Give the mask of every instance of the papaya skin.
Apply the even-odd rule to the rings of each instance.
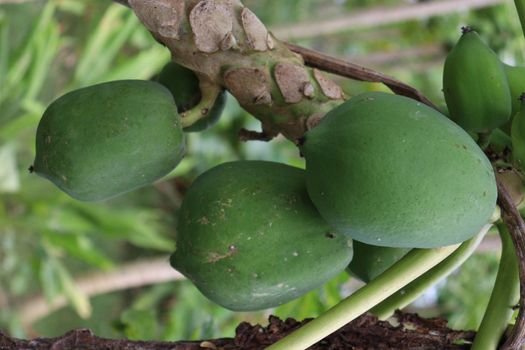
[[[408,248],[398,248],[374,246],[355,241],[353,243],[353,248],[354,252],[352,260],[346,269],[348,273],[366,283],[367,283],[374,279],[385,271],[407,254],[412,249]]]
[[[176,250],[171,257],[171,265],[190,279],[205,296],[226,308],[238,311],[259,310],[283,304],[319,286],[345,269],[352,257],[352,242],[345,235],[337,233],[322,219],[308,197],[304,182],[304,170],[277,163],[260,161],[240,161],[221,164],[198,177],[189,189],[182,204],[177,229]]]
[[[84,201],[100,201],[151,183],[169,173],[181,160],[184,150],[184,137],[175,104],[169,91],[156,82],[133,80],[124,80],[100,84],[73,91],[64,95],[53,102],[46,110],[38,126],[36,137],[36,156],[32,170],[39,175],[48,179],[65,192],[76,199]]]
[[[520,98],[521,94],[525,92],[525,67],[517,66],[513,66],[503,63],[503,65],[507,78],[511,94],[511,103],[512,107],[511,118],[500,128],[510,135],[513,118],[520,110]]]
[[[525,93],[521,97],[521,108],[515,116],[514,116],[511,128],[512,153],[514,164],[523,172],[525,169],[525,103]]]
[[[498,57],[483,41],[477,33],[464,27],[464,33],[456,45],[448,55],[445,62],[443,78],[444,96],[452,119],[467,131],[480,132],[487,132],[504,124],[510,119],[512,107],[511,94],[504,68]]]
[[[505,64],[503,64],[504,69],[507,77],[511,93],[512,111],[511,115],[513,116],[519,112],[521,103],[520,101],[520,97],[525,91],[525,67],[517,66],[512,66]]]
[[[197,75],[193,71],[182,66],[170,60],[163,68],[159,74],[157,80],[160,84],[164,85],[172,94],[177,105],[179,114],[183,113],[198,105],[202,96]],[[213,106],[206,116],[190,126],[184,128],[184,132],[200,132],[205,130],[217,123],[221,116],[225,106],[227,98],[226,92],[222,91],[217,97]]]
[[[318,126],[307,133],[302,148],[306,161],[306,176],[308,193],[322,216],[337,230],[346,234],[355,240],[372,245],[405,248],[432,248],[456,244],[472,237],[489,221],[495,209],[497,193],[494,172],[488,159],[467,133],[439,112],[406,97],[377,92],[358,95],[330,112]]]

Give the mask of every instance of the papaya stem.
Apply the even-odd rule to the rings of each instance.
[[[520,349],[525,343],[525,223],[522,218],[505,186],[497,174],[498,198],[498,205],[500,206],[502,219],[509,231],[512,238],[518,259],[519,267],[520,290],[519,311],[515,324],[509,337],[501,349],[507,350],[512,349]]]
[[[474,252],[481,242],[492,225],[488,224],[474,237],[463,243],[457,250],[444,260],[426,273],[392,295],[369,311],[383,321],[394,314],[395,310],[404,308],[420,296],[430,287],[445,278],[465,262]]]
[[[517,258],[511,237],[506,227],[502,224],[497,225],[499,231],[502,244],[502,252],[496,280],[483,319],[471,348],[473,350],[491,350],[496,349],[514,311],[513,308],[519,300],[519,271]]]
[[[414,249],[385,272],[353,294],[348,297],[335,306],[289,335],[267,348],[267,350],[303,350],[316,343],[358,317],[401,288],[417,278],[452,254],[460,245],[456,245],[432,249]]]
[[[525,37],[525,0],[514,0],[515,4],[518,14],[522,28]]]
[[[199,85],[201,92],[201,100],[197,105],[181,114],[182,120],[182,125],[184,129],[193,125],[208,115],[213,107],[215,102],[222,91],[222,88],[218,85],[212,83],[205,79],[199,78],[200,82]]]

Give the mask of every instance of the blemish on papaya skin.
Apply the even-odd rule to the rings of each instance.
[[[238,250],[235,245],[230,245],[228,248],[228,252],[224,254],[220,254],[216,252],[212,252],[208,254],[207,262],[210,263],[216,263],[224,259],[226,259],[235,255],[238,251]]]
[[[325,237],[330,239],[334,239],[335,237],[336,236],[332,233],[330,232],[326,232],[328,233],[325,233]]]

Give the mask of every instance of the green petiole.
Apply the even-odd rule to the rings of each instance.
[[[494,350],[498,348],[501,337],[507,328],[510,319],[514,311],[513,308],[519,301],[519,271],[518,262],[512,239],[509,232],[504,224],[497,224],[502,243],[502,250],[500,263],[494,287],[486,310],[483,319],[471,348],[473,350]]]
[[[476,249],[492,225],[486,225],[475,237],[465,242],[453,253],[448,257],[426,273],[392,295],[370,310],[370,312],[382,320],[384,320],[393,315],[396,309],[401,309],[405,307],[415,300],[427,290],[430,286],[434,285],[446,277],[465,262],[472,254]]]
[[[414,249],[389,269],[368,284],[321,315],[294,332],[267,348],[267,350],[303,350],[321,340],[361,315],[385,299],[441,262],[457,250],[460,245],[455,245],[432,249]]]
[[[201,78],[200,80],[200,87],[202,96],[200,101],[197,105],[185,112],[181,114],[182,120],[182,124],[183,128],[186,128],[192,126],[200,120],[204,118],[209,114],[213,107],[215,102],[222,91],[221,87]]]
[[[515,4],[518,14],[522,28],[524,34],[525,36],[525,0],[514,0]]]

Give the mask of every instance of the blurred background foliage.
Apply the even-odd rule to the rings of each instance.
[[[177,210],[186,189],[197,175],[220,162],[239,159],[266,159],[303,167],[303,162],[294,146],[280,137],[269,143],[258,142],[242,143],[236,138],[239,128],[259,129],[258,122],[241,110],[234,99],[230,97],[223,118],[210,130],[188,136],[188,152],[182,164],[164,181],[103,203],[79,203],[60,192],[49,182],[29,174],[27,170],[33,161],[35,130],[45,107],[55,98],[68,91],[96,83],[119,79],[149,79],[170,59],[168,51],[156,43],[128,9],[105,0],[79,1],[75,0],[19,1],[0,0],[0,328],[18,337],[57,335],[76,327],[89,327],[102,336],[174,340],[231,336],[240,321],[264,323],[270,313],[283,317],[303,318],[316,316],[358,287],[359,283],[343,273],[325,286],[297,300],[275,309],[251,313],[233,313],[208,302],[188,281],[171,281],[133,288],[114,287],[112,291],[91,297],[74,281],[85,274],[118,273],[129,262],[159,258],[165,259],[174,247]],[[297,39],[297,43],[371,67],[398,78],[420,89],[440,106],[444,104],[441,88],[442,65],[447,51],[458,39],[460,26],[469,24],[476,28],[507,63],[524,64],[524,43],[512,4],[508,1],[496,6],[359,29],[343,30],[333,34]],[[457,272],[413,305],[412,309],[428,316],[446,315],[455,328],[476,328],[480,321],[497,271],[498,253],[494,251],[474,256]],[[376,0],[244,0],[268,26],[283,29],[304,22],[313,27],[334,17],[349,16],[384,6],[399,7],[426,1]],[[35,309],[26,307],[40,295],[49,304],[61,296],[66,298],[69,306],[34,317]],[[366,90],[383,90],[382,85],[337,79],[350,95]]]

